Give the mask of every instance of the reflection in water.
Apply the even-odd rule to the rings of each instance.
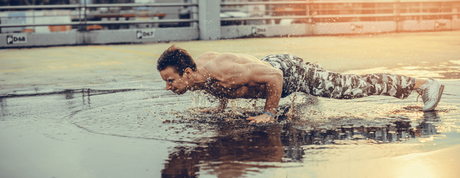
[[[0,104],[1,112],[0,117],[1,115],[0,119],[1,117],[0,121],[4,121],[4,117],[6,113],[6,106],[5,108],[6,104],[6,99],[2,98],[0,98]]]
[[[64,90],[65,98],[65,99],[69,100],[75,98],[73,97],[74,91],[72,90]]]
[[[162,171],[162,177],[197,177],[199,172],[203,172],[217,175],[217,177],[239,177],[248,173],[262,169],[272,167],[278,167],[273,163],[290,162],[300,162],[310,156],[305,154],[314,154],[315,152],[306,152],[302,146],[309,145],[337,145],[342,144],[347,140],[367,140],[382,144],[387,143],[403,142],[418,137],[427,137],[437,133],[436,128],[432,123],[439,121],[439,117],[436,110],[432,112],[425,112],[421,123],[416,128],[411,127],[410,120],[401,120],[393,122],[381,127],[357,127],[342,125],[342,127],[332,130],[323,129],[308,131],[297,129],[294,125],[290,124],[240,128],[236,128],[229,125],[219,127],[219,136],[214,138],[214,141],[198,144],[192,148],[183,146],[181,147],[176,147],[174,152],[170,154],[164,169]],[[326,149],[329,147],[317,147],[313,149]]]
[[[269,165],[255,165],[245,163],[247,162],[281,162],[285,154],[282,142],[281,127],[277,126],[271,126],[267,127],[261,127],[249,132],[245,128],[239,131],[224,127],[222,131],[225,136],[219,138],[215,141],[200,145],[191,151],[184,147],[175,148],[178,150],[169,156],[169,160],[162,172],[163,177],[195,177],[201,166],[205,170],[211,171],[219,175],[224,175],[227,177],[238,177],[252,168],[259,168],[274,167]],[[230,135],[225,133],[233,133]]]
[[[91,107],[91,101],[90,97],[91,93],[90,94],[91,90],[91,89],[88,88],[85,92],[85,89],[81,89],[83,104],[84,105],[86,105],[85,100],[85,94],[86,92],[87,100],[88,107]]]
[[[416,127],[417,131],[414,133],[416,134],[415,136],[419,137],[433,135],[437,133],[436,127],[432,124],[430,123],[435,123],[440,121],[440,119],[437,113],[438,112],[425,112],[424,115],[424,119],[422,123],[418,126]]]
[[[76,107],[75,104],[74,99],[73,101],[74,97],[74,90],[64,90],[65,99],[67,100],[67,107],[68,105],[69,109],[72,109]]]
[[[64,90],[65,99],[68,100],[67,103],[67,104],[71,110],[72,109],[74,108],[76,103],[75,102],[73,99],[74,99],[74,94],[79,94],[79,90]],[[81,89],[81,93],[83,105],[88,105],[88,107],[91,107],[91,101],[90,96],[93,95],[91,92],[91,89],[87,88],[89,89]],[[94,93],[94,94],[98,94],[99,93]],[[98,92],[97,90],[96,92]]]

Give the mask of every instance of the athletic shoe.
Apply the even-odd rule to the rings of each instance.
[[[421,109],[424,111],[430,111],[435,109],[439,102],[443,93],[444,85],[441,85],[438,81],[431,78],[429,79],[428,79],[426,83],[421,86],[416,90],[419,94],[419,96],[421,95],[424,103],[424,107]]]

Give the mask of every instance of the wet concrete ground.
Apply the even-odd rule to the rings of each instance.
[[[312,97],[298,93],[281,101],[279,122],[272,124],[248,124],[245,117],[261,113],[264,100],[234,100],[225,112],[213,115],[195,112],[199,108],[215,105],[213,98],[197,92],[179,96],[164,90],[164,84],[155,68],[156,58],[169,44],[88,46],[1,50],[0,89],[0,177],[253,177],[455,177],[460,174],[460,118],[458,110],[460,106],[460,32],[454,32],[384,34],[375,36],[336,36],[180,42],[175,44],[188,49],[194,57],[205,51],[230,52],[244,52],[260,57],[273,53],[291,53],[311,61],[317,61],[326,69],[347,73],[357,73],[392,72],[411,76],[437,78],[446,86],[442,100],[436,111],[425,113],[419,110],[422,102],[416,102],[417,93],[404,100],[381,96],[375,96],[352,100],[339,100]]]

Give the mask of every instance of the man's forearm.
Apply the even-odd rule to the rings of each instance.
[[[281,97],[282,89],[282,83],[280,82],[272,82],[266,84],[266,102],[264,110],[269,112],[273,114],[276,114],[278,107],[279,102]]]

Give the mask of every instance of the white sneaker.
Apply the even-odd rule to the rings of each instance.
[[[428,79],[426,83],[421,86],[416,90],[422,97],[423,103],[424,101],[424,107],[421,109],[424,111],[430,111],[435,109],[439,102],[443,93],[444,85],[441,85],[438,81],[431,78],[429,79]]]

